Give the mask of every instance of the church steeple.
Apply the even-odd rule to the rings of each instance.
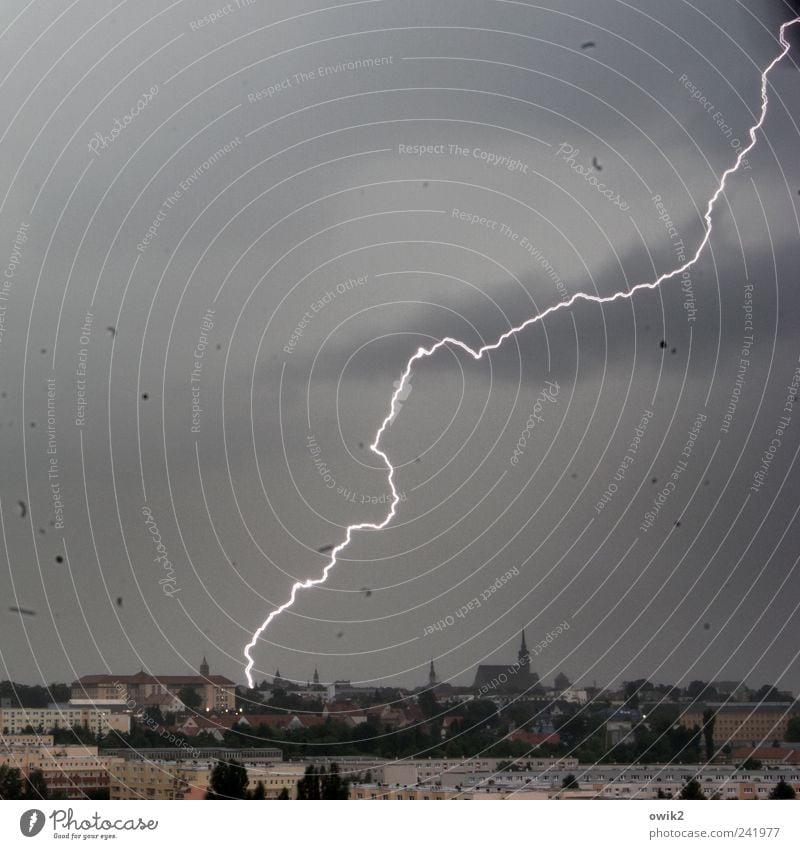
[[[429,673],[429,680],[428,682],[430,687],[434,687],[438,683],[433,659],[432,658],[430,662]]]
[[[524,628],[521,634],[521,643],[518,655],[518,662],[521,672],[527,675],[530,675],[530,658],[527,647]]]
[[[313,685],[318,686],[320,682],[319,677],[318,670],[316,666],[315,668],[313,678]]]
[[[205,656],[204,656],[202,661],[199,667],[199,674],[204,677],[208,677],[210,670],[209,665]]]

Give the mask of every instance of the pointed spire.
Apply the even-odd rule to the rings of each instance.
[[[429,670],[429,686],[435,686],[437,683],[437,678],[435,670],[434,662],[433,658],[431,658]]]
[[[520,667],[526,674],[530,674],[530,658],[527,647],[524,628],[521,633],[521,642],[518,654],[518,663]]]
[[[313,681],[314,685],[319,685],[320,681],[319,680],[319,675],[317,667],[315,666],[314,674],[313,677]]]

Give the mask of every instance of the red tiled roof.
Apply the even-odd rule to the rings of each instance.
[[[751,758],[764,761],[777,761],[791,765],[800,764],[800,751],[789,747],[773,747],[769,746],[761,747],[756,747],[749,746],[745,747],[738,747],[732,750],[731,759],[735,761]]]
[[[523,729],[517,729],[508,736],[508,741],[521,742],[530,746],[538,746],[546,743],[556,745],[560,742],[560,735],[556,732],[548,734],[546,733],[535,733],[527,731]]]

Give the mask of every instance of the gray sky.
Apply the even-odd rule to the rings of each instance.
[[[292,579],[318,575],[347,524],[384,519],[387,472],[368,448],[409,355],[448,334],[477,346],[575,292],[612,295],[676,267],[702,240],[705,204],[758,116],[760,72],[778,52],[777,30],[792,10],[781,2],[569,0],[542,4],[408,0],[347,3],[83,2],[13,2],[0,12],[0,94],[4,102],[0,207],[7,300],[0,352],[2,676],[29,682],[107,671],[186,671],[206,655],[213,670],[244,681],[243,645],[267,614],[287,599]],[[384,440],[404,499],[394,523],[381,533],[358,533],[325,587],[307,591],[271,626],[254,652],[258,679],[279,667],[285,677],[382,683],[421,684],[432,656],[442,678],[466,683],[478,662],[514,660],[521,627],[533,647],[565,620],[571,626],[532,660],[545,680],[562,669],[578,681],[738,679],[800,689],[796,647],[800,578],[796,557],[800,410],[786,401],[798,363],[798,49],[770,77],[770,109],[758,144],[715,208],[713,237],[689,277],[624,301],[559,310],[478,363],[450,348],[414,367],[410,392]],[[648,422],[631,462],[614,481],[643,417]],[[762,486],[750,490],[766,451],[771,452]],[[645,517],[662,491],[669,492],[649,528]],[[462,618],[455,612],[483,594],[481,605]],[[536,406],[547,380],[560,389]],[[683,456],[674,489],[664,490]]]

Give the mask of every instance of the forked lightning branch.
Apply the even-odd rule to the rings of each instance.
[[[709,200],[704,214],[705,228],[704,235],[693,256],[673,270],[662,275],[652,282],[641,283],[606,297],[601,297],[579,292],[533,316],[502,334],[497,341],[474,350],[460,340],[447,336],[428,348],[420,347],[407,363],[392,395],[388,413],[381,424],[370,447],[371,451],[381,458],[388,470],[388,481],[392,497],[390,508],[384,520],[379,523],[364,522],[348,526],[343,541],[332,550],[330,559],[319,577],[294,582],[289,599],[270,613],[253,635],[243,652],[247,662],[245,671],[249,686],[255,686],[252,672],[255,662],[251,653],[261,636],[275,618],[293,605],[300,590],[324,584],[337,561],[337,557],[350,543],[355,532],[365,530],[377,531],[386,527],[396,515],[396,508],[401,499],[394,482],[395,470],[388,456],[380,447],[381,439],[397,413],[415,363],[434,354],[440,349],[449,345],[462,350],[478,361],[485,353],[498,349],[505,341],[558,310],[570,307],[578,301],[587,301],[599,304],[607,304],[618,300],[632,298],[637,291],[657,289],[665,282],[681,275],[697,263],[710,239],[713,227],[712,214],[718,200],[725,190],[728,178],[739,170],[747,155],[757,144],[757,133],[763,125],[768,109],[768,77],[773,68],[787,55],[790,45],[786,38],[786,29],[800,21],[800,16],[783,24],[779,31],[781,50],[761,73],[761,106],[758,120],[749,130],[749,143],[740,149],[733,165],[723,172],[715,191]]]

